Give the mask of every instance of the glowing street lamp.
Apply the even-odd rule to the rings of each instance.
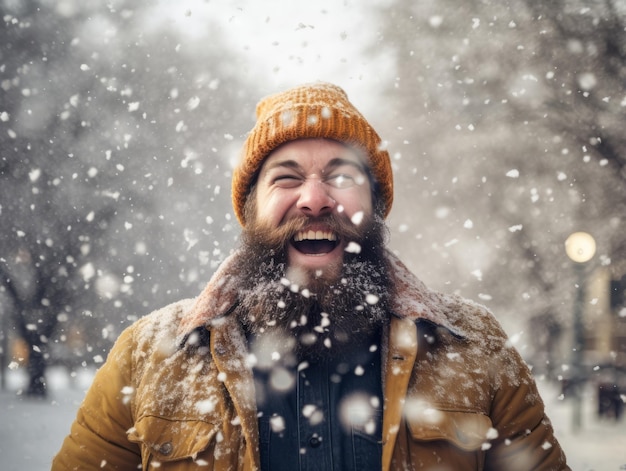
[[[570,235],[565,242],[565,249],[569,258],[575,262],[580,263],[584,263],[590,260],[594,256],[596,249],[596,244],[594,239],[590,234],[583,232],[577,232]]]
[[[585,279],[584,264],[593,258],[596,250],[596,244],[594,239],[590,234],[583,232],[577,232],[570,235],[565,242],[565,249],[568,256],[574,262],[577,275],[577,289],[576,298],[574,306],[573,329],[573,341],[571,363],[572,375],[571,382],[573,397],[573,412],[572,423],[574,431],[580,430],[581,425],[581,409],[582,405],[581,394],[581,385],[584,379],[582,372],[582,356],[584,340],[584,336],[582,319],[584,298],[584,285]]]

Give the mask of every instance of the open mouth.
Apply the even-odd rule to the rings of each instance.
[[[309,255],[319,255],[328,253],[335,249],[339,243],[337,235],[331,231],[321,230],[302,230],[297,233],[292,240],[292,244],[297,251]]]

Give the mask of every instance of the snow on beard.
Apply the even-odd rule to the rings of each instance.
[[[256,334],[280,331],[286,344],[303,354],[319,354],[349,342],[352,335],[367,333],[380,326],[386,317],[385,308],[388,296],[387,266],[384,251],[386,228],[382,219],[377,217],[366,218],[357,226],[344,216],[330,215],[314,221],[328,225],[340,238],[351,242],[350,246],[361,250],[346,251],[342,265],[335,272],[309,273],[287,269],[286,249],[296,232],[312,222],[311,218],[303,217],[295,218],[286,222],[277,228],[270,228],[252,218],[247,218],[248,224],[243,232],[238,268],[241,289],[239,317],[248,330]]]

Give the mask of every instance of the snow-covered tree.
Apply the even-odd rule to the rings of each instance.
[[[51,360],[68,364],[100,362],[124,325],[154,308],[180,297],[195,295],[233,244],[236,234],[230,223],[229,162],[236,153],[231,147],[249,125],[247,86],[237,70],[237,59],[209,23],[205,35],[191,40],[170,26],[167,18],[155,13],[150,2],[111,1],[101,5],[75,2],[0,2],[3,25],[0,34],[0,230],[3,236],[0,252],[0,295],[4,324],[28,345],[29,395],[45,395],[45,367]]]
[[[594,235],[600,248],[596,263],[610,263],[611,258],[623,257],[623,217],[626,194],[621,167],[623,135],[619,130],[624,108],[623,13],[614,2],[542,2],[510,0],[505,2],[477,1],[466,2],[389,0],[380,11],[381,25],[376,51],[393,64],[386,108],[396,112],[383,134],[391,137],[399,196],[392,215],[392,227],[399,232],[395,245],[416,272],[441,289],[452,290],[482,301],[494,309],[510,332],[525,331],[530,320],[554,326],[554,333],[570,322],[573,287],[571,267],[563,249],[564,241],[574,230],[586,230]],[[529,356],[536,347],[528,337],[521,346],[529,343]]]

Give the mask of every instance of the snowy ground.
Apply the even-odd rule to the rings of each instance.
[[[86,370],[71,381],[63,370],[50,370],[48,377],[50,392],[49,398],[43,401],[30,400],[16,394],[25,384],[24,372],[18,370],[10,372],[7,382],[8,390],[0,392],[0,468],[4,471],[42,471],[50,469],[51,458],[58,449],[68,431],[77,408],[92,377]],[[598,420],[595,416],[596,401],[593,391],[588,390],[584,398],[582,429],[575,434],[572,430],[572,405],[567,401],[558,400],[559,391],[552,385],[540,382],[548,413],[554,424],[557,435],[568,457],[569,463],[573,471],[611,471],[626,470],[626,418],[620,421]]]

